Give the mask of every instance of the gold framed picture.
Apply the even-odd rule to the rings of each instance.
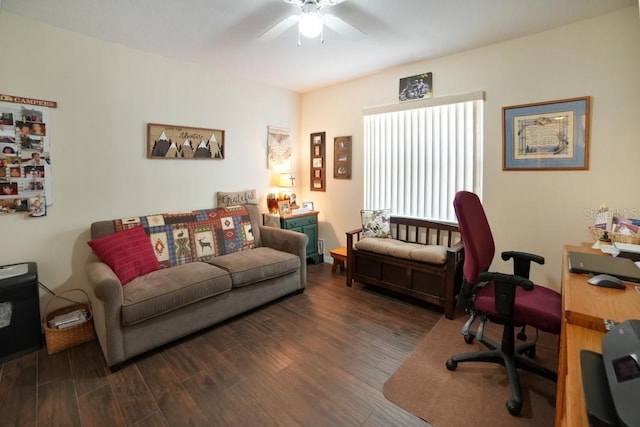
[[[289,201],[279,201],[278,204],[278,211],[280,215],[281,216],[285,216],[290,215],[291,211],[291,209]]]
[[[590,98],[590,96],[502,107],[503,137],[503,170],[515,171],[550,170],[589,170]]]

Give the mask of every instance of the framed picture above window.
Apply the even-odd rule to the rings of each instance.
[[[325,158],[325,138],[326,136],[325,132],[319,132],[310,134],[310,173],[311,191],[326,191]]]
[[[401,78],[399,82],[399,101],[407,101],[425,98],[432,98],[433,94],[432,73],[430,72],[407,77]]]
[[[503,170],[588,170],[590,114],[590,97],[568,99],[503,107]]]

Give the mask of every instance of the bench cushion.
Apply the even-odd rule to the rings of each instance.
[[[229,272],[230,273],[233,287],[241,287],[269,279],[279,277],[291,273],[298,272],[300,268],[300,258],[296,255],[280,251],[267,247],[260,247],[251,250],[238,252],[213,258],[208,262]]]
[[[231,290],[231,280],[225,271],[207,263],[194,262],[152,272],[131,281],[123,288],[122,325],[132,325],[190,304]]]
[[[399,258],[439,265],[443,265],[446,261],[446,257],[447,251],[446,247],[438,245],[427,245],[405,242],[394,239],[386,238],[366,237],[355,243],[355,248],[359,250],[363,250]]]

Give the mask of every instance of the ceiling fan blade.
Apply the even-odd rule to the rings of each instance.
[[[274,39],[280,35],[288,29],[297,23],[299,19],[299,15],[290,15],[290,16],[276,24],[258,37],[258,40],[263,41],[270,41]]]
[[[339,34],[353,41],[357,41],[363,38],[366,34],[362,31],[356,28],[350,24],[339,18],[331,14],[323,14],[323,21],[325,25],[335,31]]]

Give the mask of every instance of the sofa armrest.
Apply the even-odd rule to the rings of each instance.
[[[308,238],[306,234],[298,232],[260,225],[259,228],[263,246],[271,248],[296,255],[300,258],[300,284],[302,290],[306,287],[307,274],[306,251],[308,243]]]
[[[123,298],[121,282],[111,268],[105,263],[96,258],[94,258],[87,263],[86,269],[89,280],[90,287],[94,295],[104,303],[109,305],[113,304],[122,305]]]
[[[121,282],[110,267],[93,255],[86,265],[86,271],[89,284],[88,288],[92,306],[95,330],[108,366],[114,365],[114,361],[124,361],[124,351],[121,318],[121,312],[123,301],[123,295]]]

